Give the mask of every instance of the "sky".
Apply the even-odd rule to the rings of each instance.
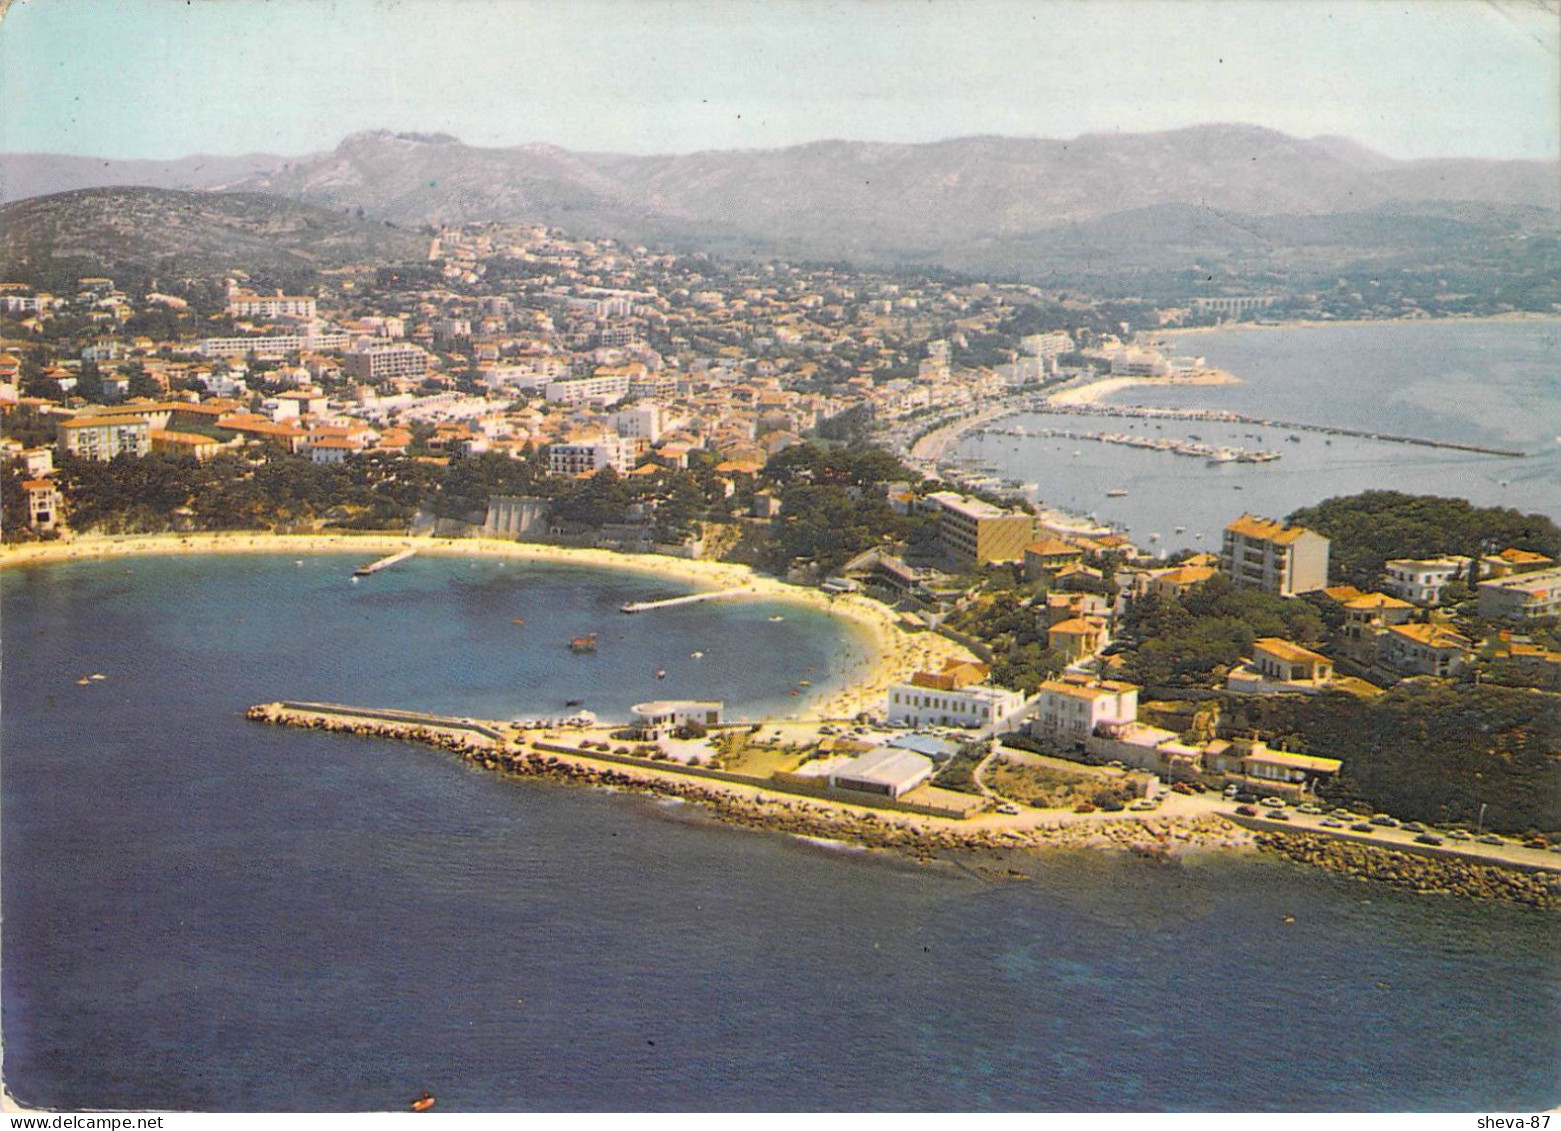
[[[479,147],[547,142],[575,150],[648,153],[784,146],[825,138],[910,143],[977,134],[1062,138],[1098,132],[1144,132],[1211,122],[1249,122],[1300,136],[1343,135],[1393,157],[1556,158],[1561,133],[1561,0],[553,0],[13,0],[0,23],[0,152],[47,152],[122,158],[258,153],[293,156],[332,148],[346,134],[368,129],[448,133]]]

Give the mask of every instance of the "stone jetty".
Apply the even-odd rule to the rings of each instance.
[[[1193,817],[1147,817],[1130,820],[1079,820],[1061,815],[1053,822],[1024,828],[1000,827],[861,807],[680,775],[663,763],[629,766],[592,759],[589,750],[566,754],[530,748],[478,721],[417,716],[409,712],[335,714],[325,705],[273,703],[252,706],[246,714],[251,721],[354,735],[416,742],[444,750],[489,771],[682,799],[700,805],[721,822],[894,852],[923,862],[947,852],[987,851],[1001,853],[1034,849],[1102,849],[1124,851],[1153,860],[1170,861],[1189,849],[1268,850],[1293,861],[1411,891],[1516,903],[1547,910],[1561,909],[1561,876],[1429,857],[1307,834],[1251,832],[1216,814]]]
[[[1257,845],[1291,860],[1355,878],[1416,892],[1515,903],[1546,910],[1561,910],[1561,874],[1510,869],[1449,857],[1433,857],[1345,841],[1330,837],[1285,832],[1255,834]]]

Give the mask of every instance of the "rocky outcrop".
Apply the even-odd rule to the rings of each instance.
[[[1416,892],[1516,903],[1547,910],[1561,909],[1561,875],[1504,868],[1447,857],[1432,857],[1313,835],[1290,833],[1258,833],[1256,844],[1288,859],[1359,879]]]

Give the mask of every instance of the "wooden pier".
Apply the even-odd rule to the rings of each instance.
[[[369,576],[415,555],[417,551],[415,548],[407,548],[364,566],[354,571],[354,577]]]
[[[652,601],[630,602],[620,606],[620,611],[626,614],[634,614],[651,610],[731,597],[743,593],[741,589],[726,590],[698,593],[684,596]]]

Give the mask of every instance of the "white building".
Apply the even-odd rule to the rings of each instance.
[[[632,445],[614,433],[587,442],[554,444],[549,448],[549,470],[552,475],[571,476],[598,471],[609,466],[621,475],[629,471]]]
[[[654,737],[693,724],[703,727],[717,726],[722,723],[724,703],[719,701],[659,700],[632,705],[631,710],[635,727],[646,737]]]
[[[630,379],[627,374],[616,373],[550,381],[545,388],[545,398],[551,402],[565,404],[597,403],[606,406],[615,405],[626,397],[629,389]]]
[[[840,790],[877,794],[897,798],[931,778],[935,766],[930,759],[914,752],[885,746],[876,748],[831,769],[828,780],[831,787]]]
[[[1423,560],[1397,559],[1386,562],[1382,588],[1391,595],[1424,606],[1440,604],[1442,587],[1458,575],[1463,566],[1461,561],[1443,558]]]
[[[1042,683],[1037,701],[1037,712],[1029,727],[1032,737],[1063,742],[1081,742],[1095,733],[1099,726],[1125,726],[1136,722],[1139,687],[1120,681],[1049,680]]]
[[[642,439],[654,445],[660,438],[663,430],[663,408],[658,404],[651,403],[638,405],[618,411],[612,418],[613,424],[619,436],[628,439]]]
[[[421,347],[410,344],[376,344],[350,350],[344,355],[343,372],[349,378],[372,382],[398,377],[421,377],[427,374],[429,366],[429,356]]]
[[[230,292],[227,302],[227,313],[235,317],[245,317],[314,319],[316,315],[316,299],[308,296],[286,296],[279,291],[274,295],[266,296],[245,292]]]
[[[941,673],[917,672],[910,682],[891,685],[887,693],[887,716],[890,724],[917,727],[933,725],[985,731],[994,731],[1025,709],[1026,701],[1023,693],[982,683],[989,670],[982,664],[950,662]]]

